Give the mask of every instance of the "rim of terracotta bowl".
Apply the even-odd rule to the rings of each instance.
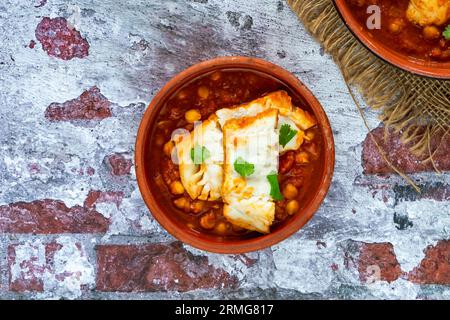
[[[343,21],[349,29],[361,43],[373,53],[386,62],[399,68],[410,72],[419,75],[432,78],[445,79],[450,79],[450,62],[431,62],[411,57],[391,48],[376,38],[371,36],[370,34],[357,20],[345,0],[333,0],[334,3]]]
[[[287,238],[305,225],[319,208],[327,193],[332,179],[335,157],[334,142],[331,127],[323,109],[318,101],[304,84],[293,75],[284,69],[272,63],[257,58],[233,56],[234,57],[220,57],[196,64],[174,76],[157,94],[152,100],[143,117],[138,130],[135,148],[135,167],[138,185],[144,200],[154,218],[159,222],[161,226],[176,238],[189,245],[206,251],[218,253],[235,254],[255,251],[269,247]],[[324,161],[322,177],[318,185],[316,194],[312,198],[302,212],[294,216],[284,225],[269,234],[246,239],[213,240],[196,235],[181,226],[175,220],[170,218],[171,211],[157,203],[150,185],[151,177],[147,177],[144,166],[145,156],[144,152],[145,144],[149,143],[152,127],[163,105],[172,94],[186,83],[206,73],[216,70],[230,68],[245,69],[260,72],[278,79],[306,102],[313,112],[317,119],[321,130],[324,143]]]

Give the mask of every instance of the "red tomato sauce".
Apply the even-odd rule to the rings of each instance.
[[[407,17],[407,13],[408,5],[410,0],[346,0],[356,18],[365,29],[374,37],[390,48],[405,55],[418,59],[429,61],[437,61],[446,62],[450,61],[450,42],[444,38],[443,32],[450,23],[450,19],[442,26],[431,25],[427,26],[421,26],[410,21]],[[374,13],[367,13],[367,8],[371,5],[378,5],[381,10],[381,28],[372,30],[367,27],[367,19]]]
[[[230,69],[218,71],[204,75],[190,82],[172,95],[162,109],[158,117],[150,139],[150,146],[146,155],[150,170],[148,175],[155,183],[160,192],[159,199],[162,205],[170,208],[170,212],[174,212],[178,221],[187,225],[193,232],[204,233],[220,237],[256,237],[262,234],[248,231],[232,224],[226,220],[222,213],[223,205],[221,201],[212,202],[210,201],[192,200],[187,193],[175,194],[172,189],[174,183],[180,182],[180,176],[178,166],[172,162],[169,152],[171,135],[175,129],[184,128],[191,131],[194,125],[188,122],[185,117],[186,111],[194,109],[200,113],[202,119],[206,119],[218,109],[235,106],[258,98],[268,93],[282,89],[288,92],[293,99],[294,105],[312,113],[300,98],[278,80],[257,72],[245,70]],[[271,228],[275,228],[300,213],[312,197],[311,190],[315,190],[319,182],[323,164],[323,140],[319,126],[315,126],[304,133],[311,139],[303,143],[299,150],[287,152],[280,156],[279,183],[282,193],[290,183],[291,194],[289,199],[276,202],[275,221]],[[288,213],[286,208],[291,200],[297,201],[298,207],[295,213]],[[293,185],[297,193],[293,198],[292,189]]]

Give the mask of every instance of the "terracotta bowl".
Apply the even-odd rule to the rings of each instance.
[[[387,62],[404,70],[420,75],[435,78],[446,79],[450,79],[450,62],[431,62],[414,58],[391,48],[375,37],[371,36],[366,27],[362,25],[354,16],[346,0],[334,0],[335,5],[343,20],[351,32],[370,50],[379,57]]]
[[[308,222],[322,203],[331,183],[334,166],[334,144],[331,127],[323,108],[309,90],[292,74],[278,66],[263,60],[245,57],[222,57],[199,63],[178,74],[169,81],[152,100],[142,119],[138,132],[135,149],[135,165],[138,184],[144,200],[154,217],[167,231],[180,240],[194,247],[211,252],[224,253],[242,253],[262,249],[273,245],[285,239],[297,231]],[[151,161],[145,160],[151,144],[152,134],[152,128],[161,109],[170,96],[186,83],[206,73],[225,69],[241,69],[259,72],[275,78],[281,82],[293,93],[298,96],[301,100],[314,114],[318,121],[322,134],[323,143],[322,170],[317,176],[318,180],[317,187],[306,202],[304,209],[269,234],[251,238],[231,239],[204,234],[194,232],[176,218],[177,213],[171,209],[161,204],[161,193],[151,178],[152,166],[158,165]]]

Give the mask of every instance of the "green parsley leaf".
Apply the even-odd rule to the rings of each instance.
[[[293,130],[289,124],[283,124],[280,129],[279,138],[279,142],[284,148],[290,140],[296,135],[298,131],[297,130]]]
[[[197,165],[202,164],[206,159],[210,157],[210,152],[207,148],[203,146],[201,148],[197,143],[194,148],[191,149],[190,154],[192,161]]]
[[[249,176],[254,173],[254,164],[252,164],[246,161],[241,157],[239,157],[235,160],[234,165],[234,167],[235,171],[241,175],[242,177],[246,177]]]
[[[446,40],[450,40],[450,26],[449,24],[443,32],[443,35]]]
[[[284,200],[283,199],[283,195],[281,194],[279,185],[278,180],[278,174],[274,172],[274,173],[269,174],[267,177],[267,179],[271,187],[270,196],[276,201]]]

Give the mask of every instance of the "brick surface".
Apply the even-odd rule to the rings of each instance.
[[[97,290],[106,291],[140,292],[145,291],[178,291],[183,292],[198,289],[218,289],[233,288],[237,286],[236,279],[223,270],[216,268],[209,264],[207,257],[194,255],[185,250],[180,243],[176,242],[169,245],[165,244],[134,245],[104,245],[96,247],[98,268],[97,279]]]
[[[16,244],[10,245],[8,251],[9,289],[16,292],[40,292],[53,290],[58,291],[62,288],[64,292],[62,296],[70,297],[93,283],[93,268],[88,261],[84,249],[80,243],[71,241],[66,238],[62,238],[48,243],[43,243],[40,241],[28,241]]]
[[[95,208],[95,204],[100,203],[113,203],[118,207],[119,207],[124,197],[124,193],[120,191],[107,191],[91,190],[88,194],[84,203],[84,207],[87,208]]]
[[[421,159],[417,157],[408,149],[408,145],[404,145],[400,140],[400,135],[391,131],[385,136],[385,127],[379,127],[371,131],[373,136],[380,146],[385,152],[390,162],[398,168],[406,173],[412,173],[424,171],[434,171],[433,164],[429,161],[425,163],[421,162]],[[363,148],[362,159],[364,172],[368,174],[381,174],[392,173],[392,170],[384,160],[370,135],[367,136],[363,143]],[[437,138],[432,141],[431,146],[432,150],[436,149],[434,156],[434,163],[437,169],[444,171],[450,170],[450,157],[447,156],[450,152],[450,135],[445,135],[443,139]]]
[[[258,259],[249,257],[247,254],[241,254],[237,255],[233,258],[237,261],[241,261],[246,267],[250,268],[255,265],[258,261]]]
[[[359,243],[359,256],[357,262],[357,267],[360,279],[363,282],[385,281],[390,282],[397,280],[402,275],[402,271],[398,262],[391,243]]]
[[[395,203],[402,201],[415,201],[423,199],[429,199],[437,201],[445,202],[450,200],[450,185],[439,182],[431,184],[429,183],[422,184],[418,184],[418,186],[421,190],[420,194],[416,192],[412,186],[408,185],[407,186],[395,185],[392,189],[394,193]]]
[[[425,200],[431,200],[445,203],[450,200],[450,184],[438,181],[436,182],[417,182],[416,185],[421,190],[419,194],[413,186],[405,183],[404,181],[392,183],[383,180],[375,182],[370,180],[370,177],[368,181],[360,181],[357,185],[367,190],[373,199],[379,199],[387,204],[391,203],[395,207],[400,204],[406,202],[419,202]]]
[[[111,104],[105,96],[101,94],[99,89],[94,86],[88,90],[84,91],[78,98],[61,103],[53,103],[48,106],[45,112],[45,117],[52,121],[90,120],[101,120],[112,116],[111,110],[110,108]]]
[[[409,273],[408,278],[412,282],[420,284],[433,284],[450,285],[450,240],[441,240],[434,246],[430,246],[426,248],[424,258],[416,268]]]
[[[68,233],[103,233],[107,231],[109,224],[109,220],[100,213],[91,208],[79,206],[67,207],[64,202],[58,200],[48,199],[43,199],[30,202],[19,202],[0,206],[0,232],[7,233],[34,233],[45,234]]]
[[[65,60],[70,60],[76,57],[81,59],[89,55],[89,44],[74,27],[69,25],[66,19],[61,17],[54,18],[44,17],[37,26],[35,32],[36,39],[42,44],[42,49],[47,52],[48,55]]]
[[[8,247],[9,282],[9,289],[16,292],[33,291],[43,291],[43,284],[42,277],[46,269],[45,259],[40,258],[39,246],[35,245],[30,245],[25,249],[28,251],[26,258],[17,259],[16,254],[16,250],[18,249],[18,245],[12,245]],[[12,267],[17,264],[20,271],[13,275]]]
[[[39,8],[45,6],[47,4],[47,0],[35,0],[35,8]]]
[[[123,154],[112,154],[107,156],[106,156],[105,160],[110,171],[112,175],[116,176],[120,176],[129,175],[131,171],[132,163],[131,159],[127,156]]]
[[[400,177],[391,173],[370,140],[335,63],[309,35],[284,0],[164,1],[125,1],[119,6],[111,1],[29,1],[3,0],[0,7],[0,40],[0,89],[0,251],[1,269],[0,298],[29,299],[165,299],[190,298],[363,299],[448,298],[448,232],[450,205],[449,196],[450,174],[435,175],[429,164],[420,164],[394,133],[383,141],[383,129],[373,131],[393,162],[406,172],[421,172],[410,175],[423,190],[419,195]],[[212,254],[177,244],[151,215],[140,194],[133,171],[133,161],[136,133],[145,108],[167,81],[180,71],[200,61],[224,55],[256,56],[282,66],[303,81],[323,105],[332,126],[336,150],[336,163],[332,185],[318,212],[301,230],[277,245],[258,252],[239,255]],[[449,167],[449,142],[444,140],[435,156],[436,166],[444,171]],[[180,178],[175,171],[163,166],[162,179],[167,183]],[[184,117],[178,108],[172,108],[166,116],[176,122]],[[370,124],[379,124],[377,111],[365,113]],[[205,116],[208,107],[199,110]]]

